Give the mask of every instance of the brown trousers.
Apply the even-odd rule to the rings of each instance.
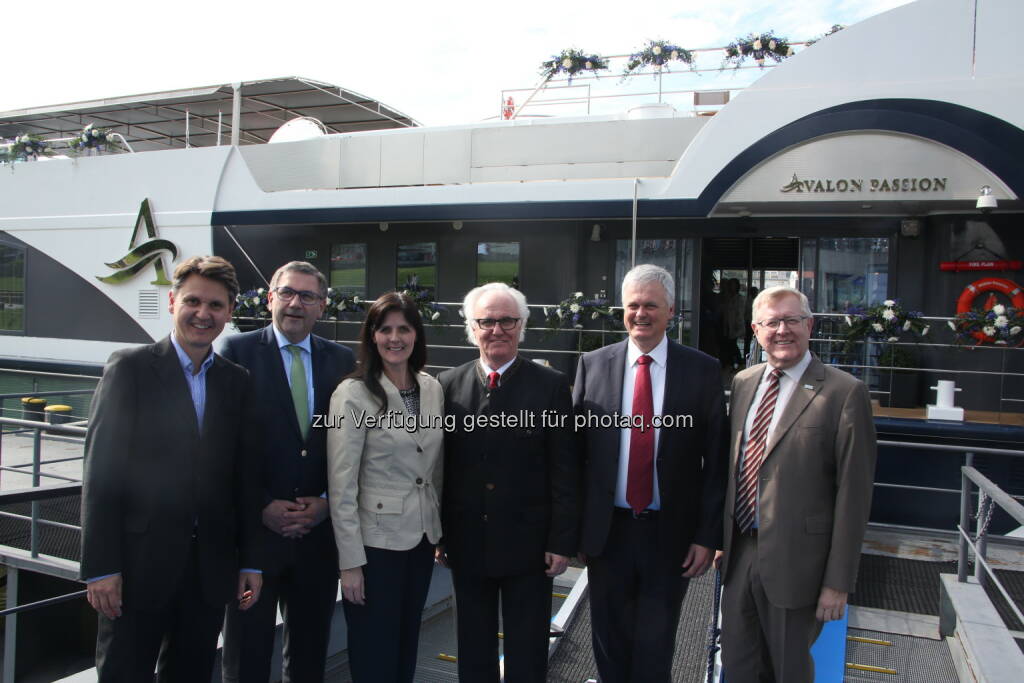
[[[814,663],[809,651],[824,625],[815,618],[816,605],[795,609],[780,608],[769,601],[761,581],[757,557],[757,537],[748,535],[742,536],[734,530],[731,561],[734,565],[723,591],[722,612],[722,651],[723,673],[728,683],[814,683]]]

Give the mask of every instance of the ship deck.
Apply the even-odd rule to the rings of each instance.
[[[956,573],[956,538],[949,532],[900,530],[872,525],[865,540],[856,592],[851,597],[848,635],[889,644],[847,640],[845,662],[892,670],[895,674],[846,668],[845,681],[961,681],[951,650],[939,635],[939,575]],[[706,680],[709,629],[712,617],[714,579],[711,573],[690,583],[678,632],[672,680],[694,682]],[[417,681],[456,681],[454,612],[449,597],[430,605],[423,621]],[[590,640],[591,632],[588,599],[580,599],[551,658],[548,681],[578,683],[596,677]],[[1024,603],[1024,545],[1014,539],[990,538],[989,560],[1018,605]],[[54,559],[53,575],[66,577],[68,563],[78,562],[78,531],[44,526],[39,535],[40,562]],[[70,479],[81,475],[81,460],[65,460],[81,454],[81,441],[49,437],[43,440],[42,460],[55,460],[41,469]],[[0,551],[25,555],[30,547],[29,524],[26,520],[0,516]],[[77,526],[79,501],[76,495],[38,503],[40,518]],[[4,434],[0,459],[5,467],[32,461],[32,440],[27,435]],[[1002,598],[989,588],[988,595],[1024,651],[1024,625],[1016,622]],[[338,683],[351,680],[347,664],[347,652],[343,650],[329,658],[327,682]],[[0,477],[0,490],[21,489],[31,485],[30,476],[4,471]],[[29,516],[29,502],[0,506],[0,511]],[[571,586],[564,582],[554,589],[560,596],[569,593]],[[86,672],[64,680],[96,680]],[[561,607],[565,597],[554,597],[553,614]],[[449,581],[444,572],[436,572],[435,581]],[[441,594],[446,593],[447,586],[435,586]]]

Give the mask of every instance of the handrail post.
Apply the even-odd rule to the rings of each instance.
[[[32,488],[40,487],[41,449],[42,429],[37,427],[34,431],[33,452]],[[32,558],[38,557],[39,551],[39,527],[38,523],[39,517],[39,502],[34,500],[31,504],[30,549]]]
[[[961,485],[960,526],[961,531],[958,541],[958,582],[963,583],[967,581],[967,564],[968,558],[966,533],[969,533],[970,505],[970,481],[965,472],[961,469]],[[972,453],[966,453],[967,467],[973,460]]]
[[[15,683],[18,614],[12,614],[5,617],[5,624],[2,679],[3,683]],[[7,594],[5,607],[9,608],[17,606],[18,602],[19,585],[19,570],[15,567],[8,566],[7,571]]]

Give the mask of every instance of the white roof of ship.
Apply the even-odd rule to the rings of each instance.
[[[224,143],[229,142],[235,84],[229,83],[13,110],[0,113],[0,139],[28,133],[50,139],[74,135],[89,123],[121,133],[136,152],[186,147],[186,110],[188,114],[188,147],[210,146],[218,143],[218,113],[221,117],[221,136]],[[421,125],[409,116],[372,98],[332,84],[299,77],[285,77],[272,79],[241,82],[240,144],[264,144],[282,124],[296,117],[312,117],[323,123],[329,133],[342,133]]]

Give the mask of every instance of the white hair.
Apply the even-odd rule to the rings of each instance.
[[[786,286],[773,286],[765,289],[758,293],[752,303],[752,314],[751,321],[758,322],[758,309],[766,304],[775,302],[786,296],[794,296],[799,300],[802,313],[809,317],[813,317],[807,297],[800,291],[794,288]]]
[[[670,273],[662,267],[651,264],[642,264],[634,267],[625,274],[621,287],[623,304],[626,300],[625,291],[627,286],[648,284],[656,282],[662,286],[666,295],[666,302],[669,307],[674,307],[675,297],[674,279]]]
[[[526,298],[520,291],[504,283],[498,282],[492,282],[477,287],[469,291],[466,295],[463,302],[462,311],[465,322],[466,336],[470,344],[476,346],[477,342],[473,334],[473,326],[477,301],[484,295],[490,293],[501,293],[511,298],[515,303],[518,309],[521,324],[520,328],[519,341],[523,341],[529,317],[529,310]]]

